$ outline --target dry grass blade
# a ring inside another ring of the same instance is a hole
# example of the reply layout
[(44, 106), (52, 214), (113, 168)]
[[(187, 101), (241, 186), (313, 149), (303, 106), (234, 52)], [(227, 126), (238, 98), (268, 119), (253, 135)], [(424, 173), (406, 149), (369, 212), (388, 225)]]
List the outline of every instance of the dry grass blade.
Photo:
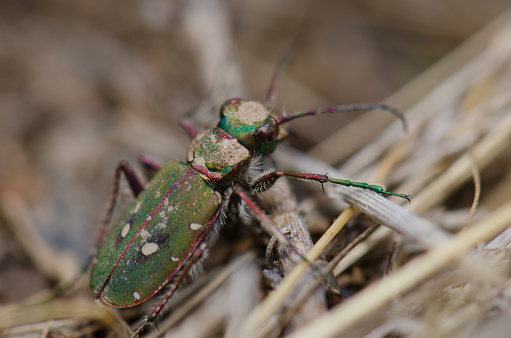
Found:
[[(511, 137), (511, 119), (506, 78), (498, 70), (509, 69), (508, 61), (511, 51), (509, 40), (502, 40), (510, 31), (511, 14), (508, 12), (486, 31), (487, 46), (469, 62), (461, 66), (455, 74), (441, 83), (427, 96), (413, 106), (408, 115), (412, 125), (416, 127), (414, 138), (410, 141), (414, 150), (406, 160), (400, 173), (400, 180), (406, 182), (398, 191), (411, 192), (415, 189), (420, 190), (413, 195), (408, 210), (422, 215), (440, 205), (445, 208), (444, 203), (473, 176), (474, 165), (480, 170), (483, 177), (490, 167), (495, 172), (495, 161), (506, 168), (506, 159)], [(458, 263), (466, 269), (469, 264), (463, 264), (465, 252), (481, 241), (487, 241), (505, 230), (511, 222), (509, 195), (501, 201), (501, 207), (450, 239), (448, 235), (426, 254), (409, 262), (390, 276), (371, 285), (292, 337), (305, 337), (309, 336), (332, 337), (352, 331), (356, 325), (377, 315), (385, 317), (379, 310), (398, 296), (410, 291), (412, 300), (401, 305), (411, 311), (422, 303), (423, 310), (418, 312), (417, 324), (406, 328), (388, 324), (399, 332), (429, 332), (428, 335), (440, 336), (463, 332), (469, 327), (473, 329), (484, 319), (491, 306), (481, 306), (477, 313), (471, 312), (469, 306), (457, 306), (443, 312), (445, 320), (434, 316), (435, 305), (423, 297), (431, 297), (431, 293), (417, 291), (414, 298), (415, 287), (433, 277), (442, 269), (453, 263)], [(346, 168), (358, 170), (373, 166), (379, 152), (390, 144), (397, 134), (395, 126), (369, 146), (350, 162)], [(382, 228), (375, 232), (372, 237), (353, 250), (342, 265), (336, 268), (340, 272), (393, 232)], [(492, 276), (500, 274), (488, 271), (484, 273), (469, 274), (469, 285), (478, 283), (478, 277), (484, 283), (491, 283)], [(421, 320), (428, 321), (428, 315), (438, 319), (436, 323), (445, 322), (445, 326), (440, 324), (427, 330), (420, 330)], [(302, 164), (294, 157), (290, 162), (299, 170), (310, 171), (314, 163)], [(442, 285), (446, 290), (456, 285), (456, 278), (451, 287), (447, 277), (440, 275), (438, 279), (438, 286)], [(465, 298), (460, 294), (457, 304), (471, 303), (472, 293), (467, 291)], [(410, 228), (399, 231), (409, 236), (415, 231), (415, 224), (410, 222)], [(509, 237), (508, 230), (498, 237), (498, 242), (507, 242)], [(358, 192), (350, 195), (344, 194), (344, 198), (354, 204)], [(482, 261), (481, 270), (486, 265), (489, 258), (480, 255), (476, 258)], [(503, 251), (500, 265), (505, 264), (507, 255)], [(475, 187), (475, 200), (479, 199), (479, 188)], [(462, 320), (471, 320), (471, 325), (463, 325)], [(502, 285), (493, 292), (505, 292)], [(426, 235), (419, 230), (413, 237), (417, 240), (419, 234)], [(411, 186), (415, 187), (410, 191), (406, 188)]]
[(57, 300), (45, 303), (33, 305), (15, 305), (0, 307), (0, 331), (7, 335), (10, 329), (35, 323), (44, 322), (62, 319), (69, 319), (73, 318), (82, 321), (86, 320), (100, 323), (111, 330), (116, 337), (127, 337), (130, 331), (123, 321), (117, 317), (112, 309), (102, 306), (89, 299), (84, 299), (76, 298), (71, 300)]
[[(506, 12), (454, 51), (392, 96), (388, 101), (406, 111), (406, 118), (412, 130), (420, 128), (428, 121), (432, 121), (435, 116), (442, 112), (449, 114), (448, 108), (462, 98), (463, 94), (472, 83), (493, 73), (497, 73), (508, 62), (511, 45), (507, 37), (511, 28), (509, 22), (509, 12)], [(377, 161), (383, 152), (397, 142), (402, 136), (400, 123), (395, 122), (381, 135), (362, 149), (346, 163), (342, 166), (341, 171), (351, 176), (362, 171), (366, 167)], [(331, 148), (335, 148), (335, 144), (331, 144)]]
[(154, 331), (147, 336), (149, 338), (153, 338), (161, 336), (166, 331), (188, 315), (193, 309), (197, 307), (209, 296), (225, 282), (235, 270), (239, 269), (244, 265), (253, 261), (255, 257), (253, 253), (246, 253), (234, 261), (226, 267), (209, 283), (201, 290), (193, 295), (186, 303), (178, 308), (167, 318), (162, 322), (157, 325), (161, 331)]
[(473, 146), (473, 152), (469, 151), (457, 160), (453, 165), (448, 168), (443, 175), (435, 179), (431, 184), (418, 194), (414, 198), (409, 208), (411, 210), (418, 213), (422, 213), (446, 199), (452, 191), (457, 188), (471, 177), (472, 169), (472, 157), (478, 167), (483, 168), (486, 166), (509, 146), (509, 140), (511, 136), (511, 114), (507, 114), (507, 117), (500, 122), (498, 127)]
[(289, 337), (295, 338), (316, 337), (333, 337), (341, 335), (343, 331), (379, 309), (387, 303), (406, 292), (416, 285), (448, 265), (458, 260), (470, 249), (482, 241), (487, 241), (507, 228), (511, 222), (511, 202), (498, 210), (485, 220), (474, 225), (469, 229), (455, 237), (451, 241), (432, 250), (428, 253), (410, 262), (388, 277), (368, 287), (355, 296), (347, 300), (322, 318)]
[[(377, 222), (381, 224), (396, 230), (415, 240), (426, 248), (435, 246), (445, 241), (449, 238), (449, 234), (432, 223), (406, 210), (405, 207), (408, 209), (414, 204), (415, 197), (412, 197), (412, 201), (411, 205), (402, 207), (375, 193), (358, 189), (347, 187), (329, 185), (327, 191), (333, 195), (339, 194), (350, 203), (360, 210), (367, 214)], [(279, 163), (285, 167), (292, 166), (295, 170), (315, 172), (327, 172), (334, 177), (344, 177), (336, 169), (307, 156), (295, 152), (289, 149), (279, 157)]]
[(466, 226), (470, 226), (477, 210), (477, 207), (479, 203), (481, 195), (481, 178), (479, 169), (475, 163), (473, 163), (472, 168), (472, 173), (474, 184), (475, 189), (474, 198), (471, 206), (469, 215), (466, 222)]
[[(392, 203), (375, 193), (341, 186), (334, 187), (344, 193), (343, 197), (348, 201), (380, 223), (408, 234), (418, 241), (427, 248), (435, 246), (448, 240), (449, 235), (431, 223), (412, 214), (407, 212), (396, 204)], [(297, 281), (305, 272), (308, 266), (305, 262), (301, 262), (294, 269), (283, 281), (276, 290), (269, 295), (255, 310), (247, 321), (244, 334), (249, 336), (258, 335), (265, 331), (267, 326), (272, 325), (268, 321), (273, 314), (277, 312)], [(307, 254), (307, 259), (312, 262), (316, 260), (326, 247), (355, 213), (355, 208), (347, 207)], [(280, 152), (279, 163), (291, 162), (294, 169), (312, 172), (328, 172), (337, 177), (341, 177), (334, 168), (326, 166), (321, 167), (315, 160), (303, 155), (298, 155), (289, 149), (285, 152)], [(389, 164), (385, 166), (384, 172), (392, 166)], [(395, 160), (388, 160), (389, 163), (395, 163)], [(415, 224), (411, 228), (410, 224)]]
[(4, 193), (0, 195), (0, 211), (7, 220), (6, 224), (10, 227), (10, 230), (27, 255), (31, 259), (41, 272), (45, 274), (49, 279), (63, 283), (69, 282), (78, 274), (78, 264), (74, 258), (57, 252), (49, 245), (34, 226), (34, 222), (30, 217), (30, 213), (26, 205), (19, 195)]
[[(305, 255), (313, 247), (313, 243), (307, 228), (297, 210), (298, 209), (296, 200), (291, 191), (288, 180), (282, 179), (270, 190), (258, 197), (263, 207), (271, 211), (270, 215), (275, 225), (282, 231), (284, 231), (289, 241), (301, 254)], [(308, 298), (291, 319), (289, 329), (292, 330), (322, 315), (326, 310), (326, 301), (323, 288), (318, 288), (314, 293), (310, 294)], [(275, 251), (278, 259), (278, 267), (283, 277), (289, 274), (297, 263), (301, 262), (301, 257), (296, 253), (285, 246), (276, 241), (272, 248), (268, 247), (267, 251)], [(297, 289), (303, 286), (309, 284), (314, 277), (312, 273), (300, 281), (296, 280), (295, 288)]]
[[(418, 128), (424, 129), (428, 117), (434, 123), (433, 114), (439, 115), (444, 108), (452, 109), (453, 102), (461, 97), (471, 78), (480, 79), (485, 83), (485, 93), (489, 92), (488, 86), (496, 83), (485, 81), (488, 75), (508, 61), (509, 43), (500, 39), (509, 29), (506, 19), (509, 14), (505, 14), (476, 38), (478, 45), (485, 45), (482, 41), (490, 39), (490, 33), (497, 36), (482, 53), (475, 55), (468, 65), (459, 69), (453, 76), (444, 81), (421, 101), (414, 105), (407, 115), (413, 130), (414, 139), (419, 137)], [(406, 209), (421, 214), (439, 204), (469, 179), (471, 175), (472, 161), (468, 149), (470, 143), (465, 142), (464, 146), (456, 151), (467, 149), (465, 153), (453, 164), (447, 166), (441, 162), (449, 155), (439, 156), (434, 162), (428, 162), (428, 157), (424, 155), (424, 149), (441, 154), (440, 149), (445, 148), (445, 144), (425, 139), (414, 143), (420, 144), (423, 150), (414, 152), (407, 161), (411, 164), (404, 175), (408, 175), (407, 183), (396, 189), (401, 192), (412, 193), (412, 203)], [(473, 144), (475, 164), (482, 169), (508, 149), (510, 124), (509, 114), (505, 113), (509, 95), (501, 95), (494, 89), (491, 95), (482, 96), (487, 100), (481, 103), (481, 97), (477, 102), (486, 105), (477, 109), (470, 105), (471, 114), (465, 114), (462, 124), (471, 120), (478, 115), (478, 120), (490, 125), (486, 127), (484, 136)], [(361, 169), (391, 144), (390, 139), (394, 140), (399, 137), (397, 122), (382, 137), (378, 138), (344, 167), (350, 172)], [(384, 239), (389, 237), (392, 232), (384, 227), (377, 230), (370, 239), (354, 250), (336, 270), (338, 274)], [(287, 152), (279, 156), (289, 168), (293, 166), (294, 170), (328, 172), (334, 176), (331, 168), (318, 166), (313, 160), (302, 161), (302, 156), (289, 156)], [(444, 62), (436, 67), (443, 68), (447, 64), (453, 64), (452, 58), (461, 58), (466, 48), (462, 47)], [(486, 117), (489, 110), (502, 118), (498, 124), (492, 123)], [(470, 127), (465, 125), (463, 138), (474, 133), (474, 122)], [(439, 129), (448, 135), (449, 129), (444, 125)], [(399, 101), (399, 94), (393, 96), (393, 101)], [(411, 87), (420, 87), (417, 80)], [(452, 124), (453, 129), (458, 129), (458, 124)], [(347, 194), (343, 194), (344, 198), (353, 199)], [(413, 194), (417, 189), (423, 189), (419, 193)], [(467, 46), (475, 43), (469, 40)], [(428, 74), (436, 73), (434, 68)], [(364, 159), (364, 164), (356, 158)], [(334, 189), (342, 192), (342, 187)], [(411, 147), (414, 141), (408, 140)], [(426, 76), (422, 82), (429, 81)], [(405, 162), (402, 167), (408, 167)], [(481, 83), (475, 80), (475, 84)], [(401, 93), (407, 93), (406, 89)]]
[[(263, 332), (267, 331), (269, 327), (275, 325), (270, 319), (279, 309), (293, 289), (299, 280), (310, 266), (307, 262), (302, 261), (296, 265), (290, 273), (286, 276), (275, 290), (270, 293), (264, 301), (257, 306), (245, 322), (242, 331), (243, 336), (250, 337), (257, 336)], [(314, 262), (327, 245), (343, 227), (355, 211), (353, 208), (347, 208), (336, 220), (329, 229), (307, 254), (306, 257), (308, 262)]]

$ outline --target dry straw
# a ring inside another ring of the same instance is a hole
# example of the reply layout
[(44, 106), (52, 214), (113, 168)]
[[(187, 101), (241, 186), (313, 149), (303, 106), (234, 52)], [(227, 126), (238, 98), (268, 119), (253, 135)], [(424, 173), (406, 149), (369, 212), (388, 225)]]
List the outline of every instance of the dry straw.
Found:
[[(489, 331), (486, 321), (497, 313), (505, 317), (510, 303), (507, 279), (509, 275), (509, 234), (505, 230), (511, 223), (511, 194), (501, 192), (510, 190), (509, 180), (504, 180), (486, 190), (478, 209), (483, 218), (468, 228), (451, 236), (439, 227), (416, 215), (431, 215), (432, 209), (447, 217), (449, 210), (444, 204), (461, 186), (471, 181), (475, 167), (484, 177), (489, 168), (502, 167), (501, 175), (509, 177), (509, 146), (511, 142), (511, 91), (509, 85), (511, 50), (511, 15), (509, 11), (398, 93), (388, 100), (400, 107), (410, 106), (405, 113), (411, 128), (409, 135), (403, 140), (397, 123), (364, 148), (340, 169), (350, 174), (372, 171), (380, 166), (388, 169), (398, 158), (402, 161), (389, 180), (403, 182), (400, 187), (392, 190), (412, 192), (412, 202), (404, 208), (388, 206), (377, 197), (365, 192), (353, 192), (345, 188), (331, 188), (331, 195), (340, 194), (348, 201), (388, 228), (379, 228), (369, 239), (354, 250), (340, 263), (335, 272), (339, 274), (379, 243), (393, 234), (392, 228), (421, 245), (427, 251), (343, 302), (318, 319), (293, 333), (291, 337), (313, 337), (361, 336), (373, 330), (372, 336), (383, 336), (391, 332), (422, 336), (444, 337), (470, 333), (491, 332), (491, 336), (506, 336), (511, 329), (509, 325)], [(306, 269), (306, 264), (300, 264), (284, 280), (255, 310), (247, 322), (247, 333), (258, 337), (271, 321), (275, 321), (293, 284)], [(285, 152), (281, 157), (285, 165), (300, 170), (338, 174), (335, 170), (308, 159)], [(336, 149), (335, 144), (350, 144), (342, 131), (315, 149)], [(345, 211), (324, 236), (330, 238), (339, 231), (353, 211)], [(323, 237), (310, 252), (309, 259), (315, 259), (324, 246)], [(481, 243), (486, 243), (499, 234), (492, 244), (481, 248), (476, 254), (469, 255), (469, 251)], [(387, 154), (393, 159), (379, 163), (381, 154), (390, 150), (397, 142), (398, 147)], [(438, 284), (425, 293), (421, 284), (437, 280)], [(431, 309), (438, 309), (440, 303), (445, 306), (435, 314)], [(472, 219), (468, 207), (465, 220)], [(494, 251), (501, 253), (495, 259)], [(325, 157), (333, 158), (333, 153)]]

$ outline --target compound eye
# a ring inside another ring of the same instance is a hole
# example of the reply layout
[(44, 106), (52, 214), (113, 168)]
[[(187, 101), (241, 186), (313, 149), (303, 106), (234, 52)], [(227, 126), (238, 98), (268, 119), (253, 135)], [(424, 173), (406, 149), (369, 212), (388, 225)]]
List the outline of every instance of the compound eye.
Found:
[(279, 126), (276, 120), (271, 116), (270, 116), (265, 124), (264, 124), (257, 128), (256, 133), (256, 137), (261, 141), (268, 144), (272, 143), (276, 140), (279, 133)]
[(244, 100), (239, 98), (235, 98), (233, 99), (229, 99), (223, 103), (223, 104), (220, 109), (220, 117), (221, 119), (226, 116), (226, 112), (236, 110), (239, 105), (239, 104)]

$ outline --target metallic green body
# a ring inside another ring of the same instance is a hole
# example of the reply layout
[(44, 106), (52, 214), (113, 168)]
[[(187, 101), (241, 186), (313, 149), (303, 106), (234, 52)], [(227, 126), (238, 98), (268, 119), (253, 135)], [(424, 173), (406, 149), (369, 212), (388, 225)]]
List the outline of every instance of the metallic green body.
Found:
[(197, 135), (192, 142), (187, 158), (187, 163), (172, 162), (161, 168), (145, 190), (141, 192), (119, 221), (112, 228), (99, 245), (97, 254), (92, 266), (90, 285), (92, 292), (106, 304), (115, 307), (132, 307), (149, 299), (171, 280), (205, 239), (210, 229), (219, 224), (218, 217), (228, 203), (222, 203), (223, 198), (228, 198), (232, 192), (229, 188), (240, 185), (246, 178), (246, 173), (254, 156), (271, 152), (276, 146), (276, 134), (265, 142), (257, 137), (264, 134), (260, 128), (270, 122), (270, 112), (257, 102), (234, 99), (225, 105), (221, 120), (218, 125)]
[(92, 268), (90, 286), (93, 293), (108, 305), (116, 307), (131, 307), (143, 302), (160, 290), (179, 270), (202, 241), (219, 216), (222, 199), (221, 194), (211, 186), (201, 174), (187, 164), (180, 162), (171, 162), (162, 168), (151, 181), (147, 189), (138, 196), (122, 217), (112, 228), (106, 239), (100, 246)]

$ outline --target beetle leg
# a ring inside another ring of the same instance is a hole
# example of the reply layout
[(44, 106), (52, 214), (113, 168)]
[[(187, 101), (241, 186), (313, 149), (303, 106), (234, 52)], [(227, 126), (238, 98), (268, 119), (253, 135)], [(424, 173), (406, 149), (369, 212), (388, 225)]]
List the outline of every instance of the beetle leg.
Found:
[(144, 189), (142, 183), (137, 176), (133, 168), (129, 164), (129, 163), (125, 161), (121, 161), (118, 165), (116, 169), (115, 180), (114, 185), (117, 185), (116, 190), (116, 194), (117, 194), (120, 181), (120, 174), (123, 173), (127, 180), (131, 189), (131, 190), (136, 198)]
[(364, 182), (359, 182), (342, 179), (331, 178), (327, 175), (318, 174), (298, 173), (287, 172), (283, 171), (274, 170), (264, 174), (254, 181), (251, 187), (253, 191), (260, 192), (266, 191), (272, 187), (278, 179), (285, 176), (291, 178), (311, 181), (318, 182), (322, 184), (329, 183), (351, 187), (355, 187), (373, 191), (383, 195), (396, 196), (406, 199), (410, 203), (409, 195), (390, 192), (385, 190), (382, 186), (369, 184)]
[[(265, 212), (260, 209), (241, 189), (235, 187), (234, 193), (240, 197), (253, 212), (256, 216), (267, 232), (273, 236), (283, 245), (290, 248), (294, 252), (299, 255), (301, 259), (308, 263), (314, 270), (317, 270), (313, 263), (309, 261), (305, 255), (305, 253), (301, 252), (294, 246), (292, 244), (283, 232), (276, 226)], [(321, 271), (316, 271), (321, 274)]]
[(142, 321), (137, 328), (130, 337), (133, 338), (138, 336), (138, 335), (145, 327), (149, 322), (155, 322), (156, 317), (161, 311), (172, 296), (179, 285), (182, 281), (189, 273), (191, 269), (195, 264), (199, 262), (203, 254), (205, 249), (205, 245), (201, 244), (193, 253), (188, 262), (186, 266), (181, 270), (179, 275), (176, 280), (169, 284), (169, 288), (165, 292), (164, 296), (156, 307), (152, 311), (149, 315), (142, 318)]
[[(287, 246), (291, 246), (291, 244), (287, 238), (281, 230), (276, 226), (273, 223), (267, 215), (239, 188), (235, 188), (233, 193), (240, 197), (253, 212), (256, 216), (258, 220), (262, 223), (266, 231), (273, 236), (283, 244)], [(304, 254), (298, 253), (302, 256)]]
[[(138, 178), (135, 172), (128, 162), (124, 161), (120, 161), (116, 168), (114, 176), (114, 181), (105, 213), (99, 228), (95, 246), (95, 252), (105, 239), (107, 226), (109, 224), (117, 198), (119, 190), (121, 176), (122, 172), (126, 178), (135, 197), (139, 195), (144, 189), (141, 182)], [(82, 267), (82, 272), (71, 282), (58, 288), (55, 295), (58, 296), (62, 293), (71, 288), (91, 266), (96, 253), (92, 253), (88, 258), (86, 263)]]
[(208, 106), (208, 100), (205, 100), (182, 115), (180, 119), (179, 118), (179, 122), (181, 126), (190, 137), (191, 139), (195, 138), (198, 134), (198, 130), (194, 123), (193, 122), (193, 116), (195, 115), (206, 107)]
[(192, 139), (196, 137), (198, 133), (198, 132), (191, 119), (184, 117), (182, 118), (181, 118), (179, 122), (181, 126), (190, 137)]
[(103, 242), (105, 238), (107, 225), (109, 224), (118, 195), (120, 183), (121, 176), (122, 172), (126, 178), (133, 193), (136, 198), (144, 189), (141, 182), (138, 178), (135, 172), (128, 162), (122, 160), (117, 166), (114, 176), (114, 181), (111, 193), (110, 194), (109, 199), (104, 217), (101, 224), (96, 241), (96, 248)]
[(234, 193), (242, 199), (245, 203), (253, 212), (263, 227), (266, 231), (277, 239), (280, 243), (288, 248), (298, 255), (304, 262), (306, 262), (313, 271), (327, 280), (329, 276), (323, 272), (320, 268), (306, 257), (306, 253), (300, 251), (293, 245), (282, 231), (282, 230), (278, 228), (266, 214), (250, 199), (245, 192), (238, 188), (234, 188)]
[(139, 160), (142, 165), (144, 169), (144, 173), (147, 179), (150, 180), (153, 178), (156, 173), (160, 170), (162, 166), (154, 162), (150, 157), (146, 155), (142, 155)]

